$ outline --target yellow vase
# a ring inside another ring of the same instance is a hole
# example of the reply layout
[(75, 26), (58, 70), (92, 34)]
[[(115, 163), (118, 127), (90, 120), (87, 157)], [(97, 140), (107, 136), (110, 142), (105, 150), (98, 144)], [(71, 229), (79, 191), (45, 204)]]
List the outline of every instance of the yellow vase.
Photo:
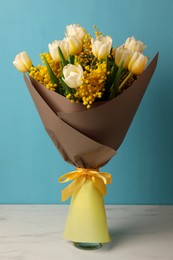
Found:
[(67, 218), (66, 223), (64, 234), (65, 239), (75, 242), (90, 243), (106, 243), (110, 241), (107, 225), (106, 216), (103, 198), (102, 194), (98, 190), (89, 179), (83, 185), (79, 191), (75, 193), (72, 197), (70, 206)]

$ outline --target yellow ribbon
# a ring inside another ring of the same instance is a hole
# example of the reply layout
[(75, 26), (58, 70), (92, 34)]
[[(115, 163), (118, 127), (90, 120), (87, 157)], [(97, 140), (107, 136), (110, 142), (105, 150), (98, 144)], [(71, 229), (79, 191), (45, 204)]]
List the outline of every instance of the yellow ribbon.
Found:
[(87, 180), (91, 180), (92, 182), (95, 186), (101, 193), (103, 195), (107, 194), (106, 193), (106, 184), (110, 184), (112, 181), (112, 175), (106, 172), (99, 172), (98, 169), (90, 169), (80, 168), (76, 168), (76, 170), (65, 174), (58, 179), (58, 180), (60, 183), (64, 183), (70, 181), (74, 181), (67, 186), (67, 187), (62, 190), (62, 201), (64, 201), (66, 200), (81, 188), (82, 186), (86, 181)]

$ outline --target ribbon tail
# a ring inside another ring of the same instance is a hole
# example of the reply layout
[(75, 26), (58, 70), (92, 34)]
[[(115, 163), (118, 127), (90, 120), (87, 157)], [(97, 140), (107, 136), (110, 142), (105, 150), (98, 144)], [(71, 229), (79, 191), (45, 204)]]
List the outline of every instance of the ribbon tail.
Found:
[(70, 197), (76, 192), (80, 189), (86, 180), (87, 179), (83, 176), (79, 176), (81, 177), (76, 178), (74, 181), (61, 191), (62, 198), (60, 199), (63, 201), (67, 200)]
[(100, 172), (99, 174), (100, 178), (102, 178), (105, 184), (111, 184), (112, 182), (112, 175), (110, 173), (104, 172)]
[(102, 195), (106, 195), (106, 186), (102, 178), (97, 177), (93, 176), (92, 179), (93, 183), (98, 190), (99, 190)]
[(72, 180), (78, 177), (79, 175), (79, 173), (75, 171), (71, 172), (65, 174), (61, 176), (58, 180), (60, 183), (64, 183)]

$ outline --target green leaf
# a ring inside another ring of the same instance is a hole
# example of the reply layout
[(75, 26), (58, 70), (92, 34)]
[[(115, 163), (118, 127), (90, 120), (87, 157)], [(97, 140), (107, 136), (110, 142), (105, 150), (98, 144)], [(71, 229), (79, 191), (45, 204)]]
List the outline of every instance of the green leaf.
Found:
[(111, 73), (107, 75), (107, 78), (105, 86), (104, 98), (107, 99), (109, 99), (110, 94), (110, 90), (115, 79), (118, 68), (115, 63), (112, 59), (113, 58), (111, 58), (107, 56), (106, 59), (106, 63), (107, 71), (108, 71)]
[(69, 62), (70, 64), (74, 64), (75, 58), (75, 56), (74, 55), (70, 55), (69, 58)]
[(73, 91), (74, 93), (73, 89), (69, 88), (68, 86), (62, 78), (59, 79), (62, 87), (63, 87), (64, 95), (65, 96), (69, 94), (73, 95), (74, 94)]
[(56, 92), (63, 96), (63, 89), (61, 85), (60, 84), (59, 82), (59, 86), (55, 88), (55, 92)]
[[(107, 99), (107, 95), (108, 96), (111, 84), (110, 81), (110, 74), (108, 74), (107, 77), (105, 84), (105, 87), (104, 98)], [(107, 72), (110, 72), (111, 69), (110, 64), (109, 58), (107, 55), (106, 60), (106, 66)]]
[(107, 71), (110, 71), (110, 65), (109, 58), (110, 57), (106, 56), (106, 65)]
[(124, 64), (123, 60), (119, 67), (116, 74), (115, 79), (110, 89), (110, 94), (109, 99), (112, 99), (119, 94), (119, 90), (118, 86), (119, 88), (119, 83), (122, 76), (123, 66), (123, 62)]
[(62, 65), (62, 68), (68, 64), (68, 61), (66, 61), (60, 47), (58, 45), (58, 50), (60, 57)]
[(55, 75), (52, 70), (45, 56), (43, 56), (44, 58), (45, 64), (47, 68), (50, 79), (52, 83), (57, 85), (58, 87), (59, 85), (59, 80)]
[(110, 76), (110, 83), (112, 84), (114, 81), (116, 77), (116, 74), (118, 70), (118, 68), (115, 64), (111, 67)]

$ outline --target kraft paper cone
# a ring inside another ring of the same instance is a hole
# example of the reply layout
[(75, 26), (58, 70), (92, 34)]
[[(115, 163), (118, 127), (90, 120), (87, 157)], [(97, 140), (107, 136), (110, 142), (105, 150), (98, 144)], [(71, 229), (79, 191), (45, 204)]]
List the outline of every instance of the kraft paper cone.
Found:
[[(48, 105), (45, 101), (40, 95), (39, 93), (32, 84), (30, 80), (25, 76), (25, 81), (41, 118), (47, 132), (64, 159), (66, 161), (78, 167), (85, 168), (94, 168), (92, 169), (98, 168), (98, 164), (100, 167), (105, 164), (112, 158), (115, 153), (113, 149), (103, 145), (91, 139), (74, 129), (66, 123), (60, 119), (58, 117)], [(44, 88), (44, 86), (40, 86)]]
[(65, 160), (66, 161), (78, 167), (85, 168), (98, 168), (106, 164), (112, 157), (123, 141), (132, 121), (148, 85), (157, 65), (158, 54), (157, 54), (142, 75), (126, 90), (120, 95), (109, 101), (95, 103), (95, 108), (87, 109), (82, 104), (73, 104), (67, 99), (55, 92), (48, 90), (43, 86), (33, 79), (25, 76), (25, 80), (41, 118), (47, 132)]
[(84, 183), (82, 187), (77, 193), (72, 196), (72, 198), (66, 223), (64, 234), (65, 239), (76, 242), (105, 243), (110, 241), (107, 225), (103, 197), (97, 189), (92, 183), (92, 182), (88, 180)]

